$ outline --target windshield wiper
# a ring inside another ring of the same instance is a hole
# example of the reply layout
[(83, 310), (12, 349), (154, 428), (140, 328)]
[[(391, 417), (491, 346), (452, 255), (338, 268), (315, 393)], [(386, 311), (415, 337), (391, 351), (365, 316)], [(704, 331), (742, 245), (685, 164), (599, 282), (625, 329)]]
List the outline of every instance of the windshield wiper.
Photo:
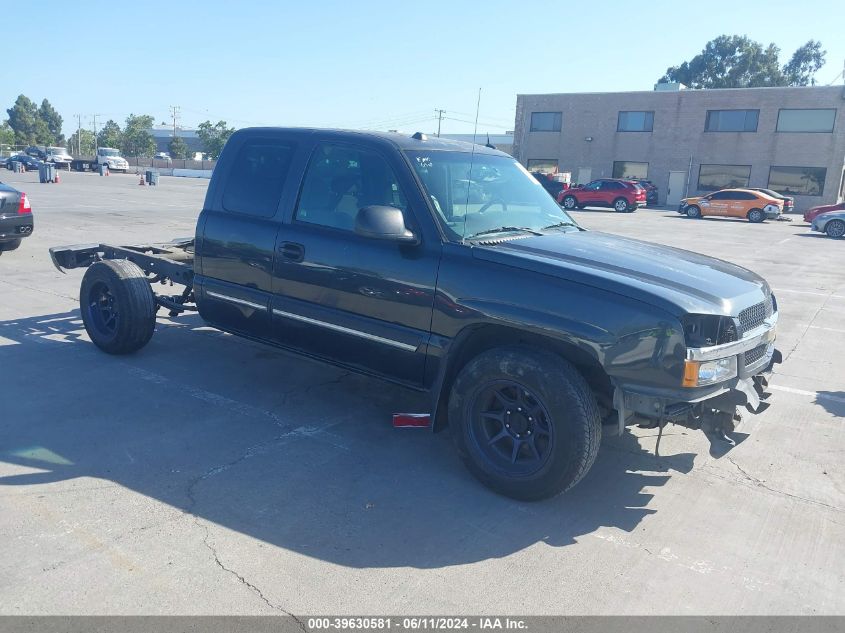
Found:
[(480, 236), (505, 232), (523, 232), (538, 236), (542, 236), (542, 233), (533, 229), (526, 227), (503, 226), (497, 228), (486, 230), (470, 235), (465, 239), (472, 239)]
[(548, 230), (556, 228), (569, 227), (574, 227), (580, 230), (583, 230), (583, 228), (573, 222), (563, 221), (558, 223), (553, 224), (543, 227), (543, 230)]

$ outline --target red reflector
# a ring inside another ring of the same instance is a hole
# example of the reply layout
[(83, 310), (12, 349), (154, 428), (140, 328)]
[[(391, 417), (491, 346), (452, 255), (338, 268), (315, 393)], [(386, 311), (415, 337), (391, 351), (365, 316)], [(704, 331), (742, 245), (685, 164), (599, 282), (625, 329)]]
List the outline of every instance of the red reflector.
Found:
[(25, 193), (22, 192), (21, 194), (19, 206), (18, 210), (18, 214), (22, 214), (31, 213), (31, 207), (28, 199)]
[(426, 428), (430, 426), (430, 414), (410, 413), (397, 413), (393, 415), (393, 426), (396, 428)]

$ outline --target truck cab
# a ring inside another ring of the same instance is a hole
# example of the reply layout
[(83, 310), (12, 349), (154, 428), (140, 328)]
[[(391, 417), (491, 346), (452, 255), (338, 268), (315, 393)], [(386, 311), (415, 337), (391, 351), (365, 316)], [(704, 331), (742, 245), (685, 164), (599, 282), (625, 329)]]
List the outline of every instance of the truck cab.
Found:
[(56, 164), (57, 167), (61, 167), (69, 169), (73, 159), (65, 147), (47, 147), (45, 151), (46, 157), (45, 162)]
[(129, 168), (129, 165), (127, 160), (121, 156), (119, 150), (113, 148), (99, 147), (97, 150), (95, 160), (98, 165), (106, 165), (110, 171), (118, 171), (127, 172)]

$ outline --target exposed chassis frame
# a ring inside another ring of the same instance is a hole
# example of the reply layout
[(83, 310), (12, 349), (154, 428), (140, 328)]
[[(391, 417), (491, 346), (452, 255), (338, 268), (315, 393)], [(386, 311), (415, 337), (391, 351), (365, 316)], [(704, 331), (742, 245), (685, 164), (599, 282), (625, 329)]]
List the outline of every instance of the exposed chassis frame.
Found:
[(171, 317), (185, 311), (196, 311), (193, 293), (193, 250), (194, 238), (179, 239), (163, 244), (121, 246), (106, 244), (84, 244), (50, 248), (49, 252), (54, 266), (63, 273), (70, 269), (86, 268), (99, 261), (124, 259), (133, 262), (148, 275), (150, 284), (179, 284), (185, 286), (185, 290), (179, 295), (166, 296), (153, 293), (156, 304), (169, 310)]

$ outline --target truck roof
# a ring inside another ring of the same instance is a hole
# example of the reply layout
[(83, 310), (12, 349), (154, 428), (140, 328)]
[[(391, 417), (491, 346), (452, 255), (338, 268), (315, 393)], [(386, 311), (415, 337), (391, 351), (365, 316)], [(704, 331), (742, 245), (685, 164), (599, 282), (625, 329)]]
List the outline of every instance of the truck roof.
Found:
[(396, 149), (405, 150), (429, 149), (434, 150), (446, 150), (484, 154), (510, 156), (505, 153), (485, 146), (486, 137), (478, 135), (478, 143), (474, 144), (467, 142), (457, 141), (420, 133), (413, 134), (373, 131), (317, 128), (281, 127), (252, 127), (239, 129), (235, 134), (259, 134), (263, 132), (282, 133), (298, 136), (306, 136), (319, 134), (322, 139), (344, 141), (350, 141), (363, 138), (379, 141)]

